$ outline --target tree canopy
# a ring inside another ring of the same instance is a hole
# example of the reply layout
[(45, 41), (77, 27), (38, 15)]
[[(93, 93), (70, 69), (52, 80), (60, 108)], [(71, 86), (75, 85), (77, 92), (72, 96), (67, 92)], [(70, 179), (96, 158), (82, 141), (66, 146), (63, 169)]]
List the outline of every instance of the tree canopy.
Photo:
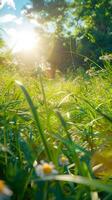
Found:
[(75, 68), (81, 66), (79, 65), (87, 66), (87, 63), (84, 62), (84, 57), (87, 57), (101, 64), (101, 62), (99, 59), (100, 56), (106, 53), (111, 53), (112, 51), (111, 40), (112, 42), (112, 17), (111, 13), (112, 7), (112, 0), (76, 0), (32, 0), (32, 8), (26, 5), (25, 9), (25, 13), (30, 19), (34, 19), (37, 23), (37, 32), (41, 33), (42, 37), (47, 38), (47, 47), (49, 50), (46, 49), (46, 53), (50, 52), (49, 57), (47, 54), (48, 61), (57, 65), (61, 68), (67, 68), (71, 66)]

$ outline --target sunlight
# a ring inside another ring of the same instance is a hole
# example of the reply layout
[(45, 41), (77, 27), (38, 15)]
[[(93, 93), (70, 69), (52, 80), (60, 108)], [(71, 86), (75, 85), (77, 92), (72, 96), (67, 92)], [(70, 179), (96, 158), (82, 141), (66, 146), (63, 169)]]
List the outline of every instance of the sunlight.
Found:
[(37, 43), (36, 35), (35, 35), (34, 31), (21, 31), (17, 32), (13, 37), (15, 38), (13, 38), (15, 42), (15, 46), (13, 50), (14, 53), (19, 52), (25, 52), (32, 51), (35, 47)]

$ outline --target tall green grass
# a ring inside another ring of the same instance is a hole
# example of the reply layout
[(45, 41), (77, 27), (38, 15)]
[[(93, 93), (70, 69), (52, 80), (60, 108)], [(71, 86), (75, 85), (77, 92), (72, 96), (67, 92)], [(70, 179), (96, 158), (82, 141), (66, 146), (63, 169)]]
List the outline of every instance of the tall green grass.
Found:
[[(40, 199), (44, 200), (47, 199), (51, 200), (55, 199), (59, 200), (66, 199), (70, 200), (74, 199), (78, 200), (83, 199), (87, 200), (91, 199), (97, 200), (95, 199), (112, 200), (111, 162), (108, 161), (111, 160), (112, 131), (112, 109), (111, 68), (107, 66), (105, 68), (99, 71), (91, 70), (83, 74), (79, 73), (70, 79), (65, 79), (65, 77), (58, 77), (53, 80), (49, 80), (41, 74), (34, 77), (30, 74), (22, 75), (17, 72), (12, 72), (7, 70), (1, 69), (0, 74), (0, 135), (0, 179), (5, 180), (13, 192), (12, 199), (19, 200), (25, 199), (29, 200)], [(42, 178), (36, 175), (33, 165), (35, 159), (39, 164), (42, 159), (46, 162), (52, 161), (53, 162), (58, 173), (58, 175), (44, 177)], [(59, 160), (62, 155), (64, 155), (68, 161), (69, 164), (62, 166), (59, 164)], [(100, 164), (103, 164), (103, 170), (99, 167), (96, 174), (95, 168)], [(104, 156), (102, 159), (101, 155), (101, 151)], [(16, 85), (15, 80), (19, 80)]]

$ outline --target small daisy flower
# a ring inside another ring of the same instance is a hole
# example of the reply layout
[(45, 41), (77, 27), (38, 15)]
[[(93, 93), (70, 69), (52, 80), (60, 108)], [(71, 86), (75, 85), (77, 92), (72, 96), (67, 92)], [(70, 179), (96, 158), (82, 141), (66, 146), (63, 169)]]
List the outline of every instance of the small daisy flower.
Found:
[(67, 157), (63, 155), (59, 158), (59, 165), (62, 166), (67, 166), (69, 163), (69, 161)]
[(50, 177), (57, 174), (58, 173), (56, 169), (55, 168), (54, 164), (52, 162), (48, 163), (43, 161), (41, 161), (39, 165), (36, 165), (35, 169), (37, 176), (42, 177), (40, 178), (45, 178), (50, 176)]
[(5, 198), (7, 196), (8, 197), (12, 196), (13, 193), (12, 192), (8, 187), (3, 180), (0, 180), (0, 200)]

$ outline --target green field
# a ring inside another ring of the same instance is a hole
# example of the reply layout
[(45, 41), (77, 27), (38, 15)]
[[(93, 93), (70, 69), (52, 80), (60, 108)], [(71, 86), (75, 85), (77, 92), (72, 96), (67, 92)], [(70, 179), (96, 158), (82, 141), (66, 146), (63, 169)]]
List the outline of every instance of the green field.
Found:
[(0, 200), (112, 200), (112, 0), (0, 0)]
[(49, 200), (73, 200), (71, 199), (96, 200), (100, 199), (107, 200), (112, 200), (112, 183), (111, 179), (112, 171), (112, 152), (111, 148), (112, 142), (112, 70), (109, 64), (102, 69), (96, 71), (92, 68), (86, 72), (79, 70), (73, 75), (57, 75), (55, 79), (49, 79), (43, 75), (39, 70), (35, 76), (27, 72), (22, 73), (15, 70), (11, 70), (1, 67), (0, 72), (0, 159), (0, 176), (6, 183), (13, 192), (12, 199), (17, 200), (32, 200), (36, 199)]

